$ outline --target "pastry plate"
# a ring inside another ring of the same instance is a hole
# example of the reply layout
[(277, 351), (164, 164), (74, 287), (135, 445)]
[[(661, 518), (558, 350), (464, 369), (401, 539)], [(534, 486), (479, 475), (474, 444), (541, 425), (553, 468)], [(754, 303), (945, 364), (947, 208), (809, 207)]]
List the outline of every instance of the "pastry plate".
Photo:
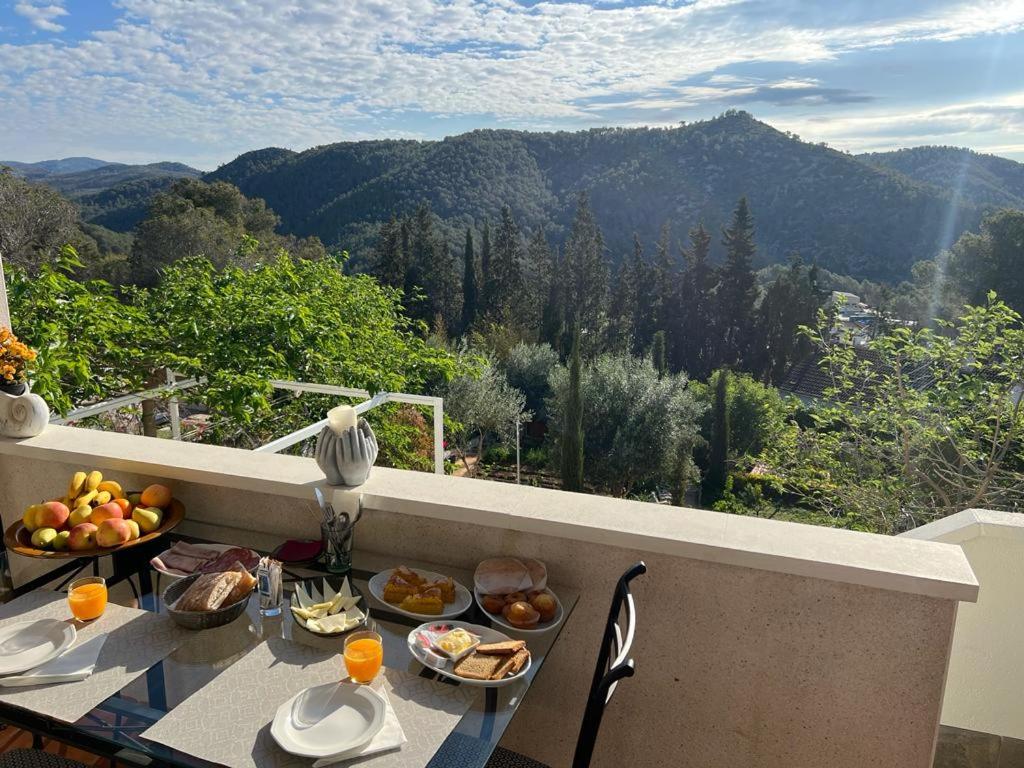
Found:
[[(218, 554), (238, 547), (236, 545), (217, 543), (195, 543), (191, 545), (198, 548), (207, 549)], [(173, 580), (181, 579), (193, 574), (182, 574), (173, 572), (157, 566), (151, 562), (151, 565), (155, 571), (159, 573), (164, 577)], [(168, 548), (156, 556), (162, 558), (170, 552), (172, 548)], [(256, 559), (259, 560), (259, 554), (253, 550), (249, 550)], [(249, 570), (253, 572), (255, 568)]]
[(556, 611), (553, 618), (546, 622), (539, 622), (534, 628), (520, 628), (508, 622), (500, 613), (494, 614), (487, 611), (482, 604), (482, 593), (474, 589), (474, 596), (481, 612), (496, 625), (511, 632), (515, 635), (540, 635), (558, 626), (564, 618), (564, 613), (562, 605), (557, 595), (548, 587), (545, 591), (552, 595), (556, 603)]
[(423, 624), (413, 629), (407, 637), (407, 645), (412, 656), (424, 666), (444, 676), (468, 686), (487, 687), (502, 687), (522, 679), (532, 666), (532, 654), (517, 674), (498, 680), (480, 680), (462, 677), (454, 673), (452, 662), (435, 651), (425, 648), (418, 642), (417, 633), (422, 630), (441, 625), (451, 628), (461, 627), (470, 633), (479, 636), (482, 644), (505, 642), (514, 639), (494, 629), (470, 623), (457, 621), (438, 621), (434, 620)]
[(77, 634), (73, 623), (51, 619), (40, 619), (9, 624), (0, 629), (0, 674), (4, 675), (21, 673), (39, 666), (57, 657), (74, 644)]
[[(449, 604), (445, 604), (441, 614), (427, 614), (417, 613), (402, 609), (396, 604), (389, 603), (384, 600), (384, 589), (394, 569), (379, 572), (369, 580), (369, 587), (371, 595), (389, 610), (408, 617), (426, 620), (434, 620), (454, 618), (462, 614), (472, 606), (473, 599), (468, 589), (458, 582), (454, 580), (455, 592), (455, 601)], [(428, 581), (435, 581), (448, 578), (447, 575), (420, 569), (414, 568), (413, 571)]]
[(350, 751), (370, 741), (383, 727), (387, 706), (382, 696), (367, 686), (344, 682), (324, 684), (304, 689), (280, 706), (271, 725), (271, 735), (280, 747), (290, 754), (313, 759), (329, 757)]

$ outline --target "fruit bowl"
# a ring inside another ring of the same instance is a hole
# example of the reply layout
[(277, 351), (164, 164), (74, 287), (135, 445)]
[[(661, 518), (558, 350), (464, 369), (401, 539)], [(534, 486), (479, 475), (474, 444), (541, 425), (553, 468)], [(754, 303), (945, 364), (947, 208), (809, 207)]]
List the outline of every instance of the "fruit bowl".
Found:
[(8, 551), (27, 557), (54, 559), (99, 557), (109, 555), (150, 541), (173, 529), (185, 518), (185, 508), (178, 499), (172, 499), (158, 528), (137, 538), (115, 547), (97, 547), (81, 550), (56, 550), (42, 549), (33, 545), (31, 541), (31, 534), (20, 520), (9, 526), (4, 535), (4, 543)]

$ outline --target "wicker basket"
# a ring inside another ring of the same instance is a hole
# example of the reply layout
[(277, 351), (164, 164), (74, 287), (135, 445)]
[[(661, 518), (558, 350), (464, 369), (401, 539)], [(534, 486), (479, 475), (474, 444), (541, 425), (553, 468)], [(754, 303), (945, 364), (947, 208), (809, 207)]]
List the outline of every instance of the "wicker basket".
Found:
[(162, 597), (163, 603), (173, 621), (183, 627), (194, 630), (210, 629), (225, 625), (233, 621), (245, 612), (251, 593), (241, 600), (231, 605), (223, 606), (217, 610), (205, 612), (177, 611), (172, 607), (201, 574), (194, 574), (170, 584), (163, 592)]

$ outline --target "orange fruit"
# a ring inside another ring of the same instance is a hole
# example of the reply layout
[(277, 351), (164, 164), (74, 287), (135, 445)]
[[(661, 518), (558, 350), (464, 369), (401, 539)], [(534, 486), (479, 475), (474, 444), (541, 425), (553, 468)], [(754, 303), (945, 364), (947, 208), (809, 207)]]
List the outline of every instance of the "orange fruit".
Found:
[(125, 518), (127, 518), (130, 516), (131, 508), (131, 503), (127, 499), (123, 498), (119, 498), (112, 501), (121, 507), (123, 513)]
[(143, 491), (140, 498), (140, 506), (166, 508), (171, 503), (171, 492), (168, 487), (160, 484), (152, 484)]

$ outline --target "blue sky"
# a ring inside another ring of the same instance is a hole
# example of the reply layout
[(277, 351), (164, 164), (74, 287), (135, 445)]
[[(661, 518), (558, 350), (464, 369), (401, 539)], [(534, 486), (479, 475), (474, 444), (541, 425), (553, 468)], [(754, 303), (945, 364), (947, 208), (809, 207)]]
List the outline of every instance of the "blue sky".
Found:
[(308, 147), (336, 141), (381, 137), (437, 138), (480, 127), (571, 130), (601, 125), (664, 125), (710, 117), (735, 106), (777, 127), (854, 153), (933, 143), (962, 146), (1024, 160), (1024, 1), (883, 0), (808, 2), (724, 0), (373, 0), (0, 0), (0, 159), (29, 161), (82, 154), (134, 163), (176, 159), (209, 170), (243, 152), (265, 146)]

